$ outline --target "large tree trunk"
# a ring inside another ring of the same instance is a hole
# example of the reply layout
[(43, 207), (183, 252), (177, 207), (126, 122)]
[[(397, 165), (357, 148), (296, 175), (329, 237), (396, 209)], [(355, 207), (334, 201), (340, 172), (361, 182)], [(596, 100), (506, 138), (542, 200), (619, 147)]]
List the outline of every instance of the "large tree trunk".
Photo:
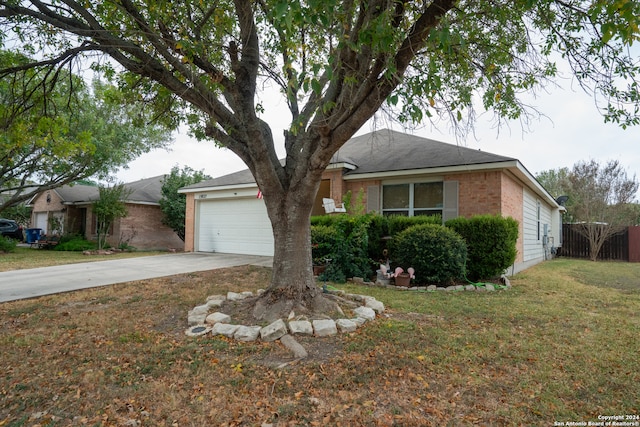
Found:
[(307, 175), (303, 182), (296, 189), (274, 197), (265, 192), (265, 199), (274, 234), (274, 243), (273, 272), (270, 286), (255, 305), (253, 314), (256, 319), (269, 321), (288, 316), (292, 311), (296, 314), (312, 315), (321, 313), (328, 314), (336, 309), (335, 304), (324, 297), (313, 276), (311, 247), (310, 218), (313, 203), (320, 181)]

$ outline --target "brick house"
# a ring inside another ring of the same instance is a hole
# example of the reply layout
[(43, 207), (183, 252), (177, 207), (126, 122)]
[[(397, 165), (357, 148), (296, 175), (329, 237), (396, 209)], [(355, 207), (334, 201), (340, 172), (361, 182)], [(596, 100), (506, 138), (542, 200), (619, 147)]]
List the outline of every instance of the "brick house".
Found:
[[(561, 207), (517, 159), (484, 152), (389, 130), (381, 130), (368, 134), (352, 138), (335, 155), (324, 173), (315, 202), (313, 215), (324, 214), (322, 198), (332, 198), (338, 205), (349, 192), (353, 201), (358, 200), (367, 212), (375, 212), (385, 215), (442, 215), (443, 221), (460, 216), (469, 217), (481, 214), (495, 214), (512, 217), (519, 222), (518, 255), (511, 272), (516, 272), (549, 258), (561, 244)], [(256, 198), (257, 188), (255, 181), (248, 170), (239, 172), (189, 186), (179, 190), (187, 195), (185, 251), (211, 251), (273, 255), (273, 239), (271, 227), (263, 200)]]
[[(159, 176), (125, 184), (130, 194), (125, 202), (128, 213), (126, 217), (116, 220), (112, 225), (107, 241), (111, 246), (117, 247), (124, 242), (139, 249), (150, 250), (180, 249), (185, 245), (174, 231), (162, 223), (162, 213), (159, 206), (163, 176)], [(79, 184), (71, 186), (64, 186), (38, 194), (30, 203), (32, 209), (31, 228), (41, 228), (43, 234), (80, 234), (91, 240), (96, 240), (96, 218), (92, 211), (92, 203), (100, 197), (98, 187)]]

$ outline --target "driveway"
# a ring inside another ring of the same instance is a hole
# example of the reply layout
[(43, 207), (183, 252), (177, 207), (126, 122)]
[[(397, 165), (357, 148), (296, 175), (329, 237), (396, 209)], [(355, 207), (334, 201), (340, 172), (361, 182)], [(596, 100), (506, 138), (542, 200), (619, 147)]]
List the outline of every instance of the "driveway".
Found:
[(193, 272), (244, 265), (272, 266), (272, 257), (214, 253), (180, 253), (173, 254), (72, 264), (4, 272), (0, 272), (0, 302), (30, 298), (45, 295), (113, 284)]

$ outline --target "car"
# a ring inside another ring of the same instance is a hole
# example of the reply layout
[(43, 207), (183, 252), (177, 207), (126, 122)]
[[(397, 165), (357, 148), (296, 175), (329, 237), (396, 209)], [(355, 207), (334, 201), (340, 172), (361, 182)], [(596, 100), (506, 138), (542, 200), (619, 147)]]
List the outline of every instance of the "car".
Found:
[(12, 238), (17, 240), (21, 242), (24, 240), (24, 236), (23, 229), (16, 221), (8, 219), (0, 218), (0, 235)]

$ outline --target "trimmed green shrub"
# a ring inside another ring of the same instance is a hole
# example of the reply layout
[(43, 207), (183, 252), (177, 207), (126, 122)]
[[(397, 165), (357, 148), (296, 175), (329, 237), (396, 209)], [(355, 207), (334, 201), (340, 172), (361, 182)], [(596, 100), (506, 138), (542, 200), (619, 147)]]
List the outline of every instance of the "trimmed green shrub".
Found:
[(480, 215), (469, 219), (460, 217), (446, 222), (446, 226), (456, 231), (465, 239), (468, 249), (467, 274), (468, 279), (473, 280), (491, 279), (501, 274), (514, 263), (517, 255), (516, 243), (518, 236), (518, 222), (510, 217), (505, 218), (498, 215)]
[(17, 241), (9, 237), (4, 236), (0, 236), (0, 253), (5, 253), (14, 252), (17, 246)]
[(54, 248), (55, 250), (62, 251), (79, 251), (92, 250), (96, 249), (96, 243), (88, 241), (82, 236), (74, 235), (66, 235), (61, 237), (59, 242)]
[(447, 284), (464, 277), (467, 254), (466, 244), (461, 236), (454, 231), (441, 225), (433, 224), (426, 224), (410, 227), (396, 235), (391, 243), (392, 253), (391, 251), (392, 267), (399, 266), (406, 270), (412, 266), (415, 270), (416, 281), (420, 283)]
[(368, 236), (367, 232), (370, 216), (366, 215), (351, 216), (347, 215), (332, 216), (331, 225), (312, 225), (311, 229), (312, 245), (312, 255), (315, 263), (321, 264), (322, 260), (327, 258), (331, 259), (322, 278), (337, 282), (344, 282), (346, 278), (355, 276), (364, 277), (369, 275), (373, 264), (368, 255)]
[(312, 225), (311, 229), (312, 251), (313, 265), (321, 265), (325, 263), (325, 259), (330, 258), (334, 255), (332, 255), (340, 236), (336, 228), (325, 225)]
[(370, 214), (369, 218), (368, 236), (369, 234), (368, 254), (369, 258), (376, 261), (384, 261), (383, 256), (384, 248), (388, 249), (388, 242), (385, 238), (391, 238), (395, 235), (404, 230), (415, 225), (432, 224), (441, 224), (441, 220), (440, 216), (423, 216), (409, 217), (397, 215), (385, 216)]
[(387, 236), (393, 236), (403, 231), (412, 226), (428, 224), (442, 225), (442, 219), (440, 215), (426, 216), (416, 216), (412, 217), (397, 215), (393, 215), (385, 217), (387, 224)]

